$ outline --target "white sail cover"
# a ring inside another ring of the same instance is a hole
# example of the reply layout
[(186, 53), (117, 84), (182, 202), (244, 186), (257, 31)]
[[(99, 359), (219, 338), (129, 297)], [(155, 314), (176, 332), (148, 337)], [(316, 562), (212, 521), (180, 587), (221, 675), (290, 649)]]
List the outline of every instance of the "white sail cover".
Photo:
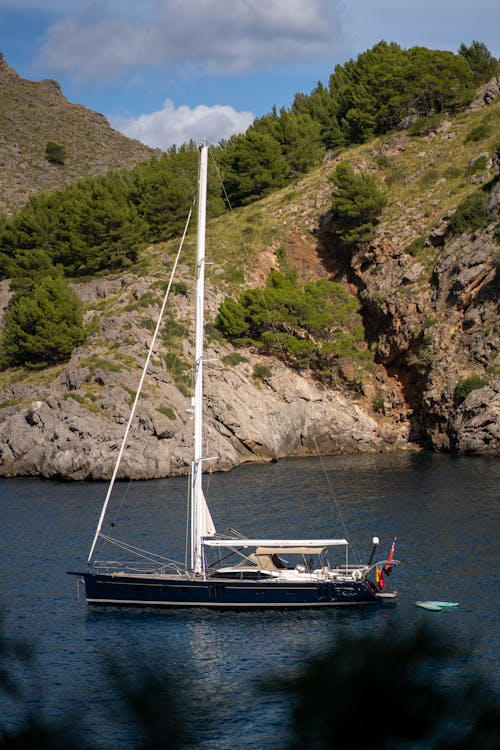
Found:
[(256, 539), (235, 538), (231, 539), (203, 539), (204, 545), (212, 547), (233, 547), (244, 548), (248, 547), (267, 548), (272, 548), (274, 552), (278, 548), (285, 549), (296, 548), (307, 549), (311, 554), (311, 548), (322, 548), (336, 546), (347, 546), (349, 542), (345, 539), (292, 539), (288, 540), (278, 539)]
[(202, 528), (200, 531), (200, 536), (205, 537), (213, 537), (216, 533), (216, 529), (203, 491), (201, 491), (201, 500), (200, 500), (202, 509), (201, 513), (202, 521)]

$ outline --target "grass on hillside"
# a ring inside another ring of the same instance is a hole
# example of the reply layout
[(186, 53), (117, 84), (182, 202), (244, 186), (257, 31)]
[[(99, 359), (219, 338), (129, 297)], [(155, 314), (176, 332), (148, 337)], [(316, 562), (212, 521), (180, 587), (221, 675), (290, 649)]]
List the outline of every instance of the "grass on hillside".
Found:
[[(444, 120), (436, 132), (421, 136), (411, 136), (406, 130), (389, 133), (360, 146), (350, 148), (324, 161), (322, 165), (296, 182), (258, 202), (225, 214), (207, 223), (207, 284), (223, 295), (235, 295), (245, 286), (249, 285), (264, 251), (276, 253), (292, 241), (293, 236), (299, 235), (314, 248), (316, 241), (314, 229), (321, 216), (330, 209), (332, 187), (329, 179), (339, 161), (346, 160), (356, 168), (376, 174), (388, 195), (388, 203), (382, 215), (378, 236), (401, 252), (405, 250), (425, 266), (428, 279), (439, 253), (438, 249), (425, 246), (424, 240), (444, 214), (454, 210), (464, 197), (478, 189), (473, 181), (479, 173), (470, 165), (473, 159), (485, 157), (479, 164), (486, 164), (500, 144), (500, 102), (473, 113), (463, 113), (448, 121)], [(148, 246), (142, 253), (136, 264), (127, 269), (127, 275), (140, 277), (151, 276), (157, 279), (153, 287), (167, 282), (178, 250), (179, 238), (171, 241)], [(88, 304), (87, 311), (100, 315), (109, 315), (159, 304), (159, 295), (151, 293), (133, 302), (119, 294)], [(39, 371), (18, 369), (0, 373), (0, 388), (19, 382), (49, 383), (59, 375), (65, 366)], [(181, 278), (186, 287), (182, 294), (190, 295), (187, 286), (192, 284), (195, 253), (195, 229), (194, 222), (184, 247)], [(143, 316), (141, 325), (149, 330), (153, 320)], [(187, 386), (184, 367), (176, 376)]]
[[(253, 204), (234, 210), (207, 223), (207, 280), (225, 294), (233, 294), (244, 285), (253, 272), (263, 250), (285, 246), (295, 232), (315, 243), (311, 228), (330, 207), (332, 189), (329, 179), (339, 161), (346, 160), (356, 168), (376, 174), (388, 195), (388, 204), (382, 215), (379, 235), (402, 251), (419, 238), (428, 235), (439, 219), (458, 205), (465, 196), (478, 188), (471, 180), (476, 175), (470, 166), (471, 160), (484, 154), (491, 157), (500, 143), (500, 102), (473, 113), (463, 113), (448, 121), (443, 120), (437, 132), (421, 136), (412, 136), (406, 131), (396, 131), (343, 151), (291, 185)], [(178, 248), (179, 239), (148, 247), (129, 272), (167, 278)], [(196, 248), (194, 223), (185, 243), (183, 262), (193, 271)]]

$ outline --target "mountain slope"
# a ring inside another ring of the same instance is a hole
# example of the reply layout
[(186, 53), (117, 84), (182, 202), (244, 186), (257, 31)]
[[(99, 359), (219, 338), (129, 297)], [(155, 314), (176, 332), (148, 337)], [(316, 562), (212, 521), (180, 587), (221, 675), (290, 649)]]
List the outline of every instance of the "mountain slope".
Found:
[[(113, 168), (132, 168), (140, 162), (149, 159), (157, 152), (134, 140), (127, 138), (110, 127), (104, 116), (77, 104), (68, 103), (56, 81), (46, 80), (35, 82), (21, 78), (5, 61), (0, 54), (0, 213), (11, 214), (23, 205), (30, 196), (42, 190), (56, 190), (84, 177), (102, 174)], [(64, 165), (47, 161), (45, 150), (48, 142), (63, 146), (65, 153)]]
[[(310, 372), (300, 374), (256, 349), (235, 348), (218, 337), (210, 325), (207, 375), (208, 454), (221, 456), (216, 468), (229, 468), (239, 463), (317, 452), (389, 451), (424, 447), (470, 454), (500, 456), (499, 263), (500, 156), (498, 150), (500, 102), (484, 94), (476, 106), (416, 137), (408, 131), (397, 131), (329, 158), (297, 183), (235, 213), (218, 217), (208, 225), (207, 312), (212, 321), (224, 296), (238, 294), (242, 287), (261, 286), (270, 271), (285, 261), (296, 268), (300, 282), (328, 276), (341, 282), (361, 300), (367, 343), (375, 354), (376, 366), (361, 383), (347, 361), (341, 369), (341, 380), (331, 387), (317, 381)], [(87, 344), (75, 350), (67, 365), (40, 372), (13, 370), (0, 373), (0, 474), (58, 476), (77, 479), (109, 477), (168, 274), (177, 248), (177, 241), (148, 247), (126, 275), (94, 279), (73, 285), (86, 305), (86, 319), (95, 323)], [(194, 240), (190, 235), (175, 291), (122, 467), (122, 476), (146, 478), (186, 472), (190, 453), (190, 358), (192, 354), (192, 287)], [(358, 173), (374, 174), (389, 196), (374, 240), (349, 248), (340, 244), (331, 215), (332, 189), (330, 178), (339, 160), (347, 160)], [(450, 222), (470, 195), (484, 195), (485, 211), (481, 228), (452, 231)], [(1, 282), (0, 310), (10, 295), (7, 282)]]

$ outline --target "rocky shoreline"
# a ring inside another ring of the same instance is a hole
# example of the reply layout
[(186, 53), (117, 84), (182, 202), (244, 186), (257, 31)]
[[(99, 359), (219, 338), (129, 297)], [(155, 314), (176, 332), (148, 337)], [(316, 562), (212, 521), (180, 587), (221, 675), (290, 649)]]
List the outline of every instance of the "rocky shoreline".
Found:
[[(349, 362), (342, 364), (338, 387), (330, 387), (254, 350), (233, 350), (229, 344), (210, 343), (207, 351), (206, 386), (207, 449), (216, 470), (228, 470), (242, 463), (269, 461), (289, 456), (429, 449), (467, 455), (500, 457), (500, 269), (498, 216), (500, 211), (500, 151), (473, 156), (484, 160), (485, 172), (471, 174), (470, 182), (488, 186), (486, 210), (489, 226), (456, 236), (448, 231), (453, 209), (439, 218), (429, 232), (434, 183), (427, 191), (425, 203), (418, 192), (411, 206), (397, 205), (393, 216), (381, 224), (374, 239), (349, 250), (338, 246), (330, 211), (329, 164), (314, 184), (299, 183), (297, 203), (270, 196), (264, 210), (271, 211), (277, 227), (271, 244), (259, 248), (258, 268), (247, 269), (247, 284), (262, 284), (270, 269), (278, 266), (277, 249), (282, 241), (303, 278), (332, 277), (344, 283), (360, 300), (367, 343), (376, 354), (374, 371), (361, 384), (349, 373)], [(87, 308), (86, 321), (96, 327), (86, 344), (75, 350), (67, 365), (33, 374), (10, 372), (0, 393), (0, 477), (29, 476), (77, 480), (101, 480), (110, 478), (137, 386), (153, 321), (158, 311), (159, 270), (156, 275), (96, 278), (73, 285)], [(173, 349), (159, 341), (120, 469), (120, 478), (145, 479), (185, 474), (189, 469), (192, 442), (189, 385), (170, 365)], [(378, 170), (377, 161), (394, 158), (415, 146), (403, 132), (378, 145), (375, 155), (366, 152), (359, 169)], [(187, 295), (178, 292), (173, 300), (175, 321), (191, 319)], [(428, 136), (442, 149), (454, 139), (453, 123), (444, 123), (441, 131)], [(192, 360), (192, 332), (187, 329), (176, 355), (186, 363)], [(478, 109), (498, 100), (499, 82), (497, 78), (476, 102)], [(221, 301), (221, 292), (208, 288), (207, 311), (213, 319)], [(11, 294), (8, 279), (0, 282), (0, 321)], [(187, 268), (183, 269), (186, 288), (190, 285)], [(421, 160), (430, 161), (422, 145)], [(415, 239), (425, 225), (427, 234)]]
[[(257, 381), (251, 376), (252, 360), (230, 367), (222, 364), (217, 350), (213, 348), (206, 353), (213, 362), (206, 377), (206, 412), (208, 451), (218, 458), (211, 463), (214, 470), (228, 470), (244, 462), (263, 462), (291, 456), (337, 453), (378, 452), (415, 449), (407, 440), (408, 425), (382, 424), (340, 393), (327, 389), (273, 361), (271, 377)], [(78, 368), (79, 353), (49, 387), (38, 391), (39, 399), (30, 401), (34, 389), (24, 385), (13, 385), (2, 394), (4, 402), (13, 404), (2, 409), (0, 428), (0, 476), (27, 476), (79, 480), (104, 480), (111, 476), (128, 417), (130, 394), (139, 378), (139, 368), (115, 372), (98, 368), (90, 377), (85, 367)], [(175, 387), (164, 369), (151, 367), (154, 389), (140, 400), (140, 412), (135, 419), (120, 467), (119, 478), (148, 479), (187, 474), (190, 465), (192, 442), (190, 400)], [(82, 395), (81, 380), (100, 393), (96, 400), (87, 402)]]
[[(244, 462), (262, 462), (289, 456), (428, 449), (468, 455), (500, 456), (500, 377), (488, 371), (488, 362), (499, 368), (499, 264), (493, 224), (482, 231), (442, 242), (437, 261), (430, 270), (404, 252), (379, 240), (351, 258), (351, 277), (359, 285), (367, 333), (377, 344), (378, 363), (374, 378), (357, 388), (348, 388), (349, 372), (343, 373), (346, 387), (335, 389), (250, 350), (236, 352), (228, 345), (210, 343), (207, 353), (206, 382), (206, 417), (209, 455), (218, 456), (213, 468), (226, 471)], [(112, 279), (99, 278), (74, 286), (88, 307), (87, 322), (94, 318), (98, 328), (85, 345), (75, 350), (68, 364), (15, 382), (15, 373), (0, 395), (0, 477), (31, 476), (77, 480), (104, 480), (111, 476), (139, 379), (150, 333), (144, 321), (158, 316), (158, 301), (140, 309), (129, 303), (146, 298), (158, 279), (130, 275)], [(189, 389), (178, 384), (166, 365), (166, 344), (159, 341), (120, 469), (119, 478), (146, 479), (185, 474), (189, 469), (192, 441)], [(456, 391), (461, 378), (479, 374), (485, 382), (458, 401)], [(178, 318), (189, 319), (189, 301), (182, 293), (173, 302)], [(7, 280), (0, 285), (0, 317), (11, 294)], [(180, 356), (191, 362), (191, 331), (186, 332)], [(213, 317), (221, 299), (210, 289), (207, 309)], [(498, 213), (500, 182), (490, 197), (491, 208)], [(374, 409), (374, 392), (383, 394), (381, 409)], [(264, 367), (265, 377), (255, 377), (255, 366)], [(108, 312), (95, 314), (101, 303), (109, 306)]]

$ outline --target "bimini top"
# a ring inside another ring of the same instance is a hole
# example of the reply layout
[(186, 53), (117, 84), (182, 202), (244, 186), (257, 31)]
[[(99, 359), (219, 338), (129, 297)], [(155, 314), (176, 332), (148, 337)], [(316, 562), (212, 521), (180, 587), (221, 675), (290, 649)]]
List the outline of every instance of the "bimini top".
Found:
[(240, 538), (224, 539), (209, 537), (203, 538), (203, 545), (211, 547), (237, 547), (242, 548), (253, 547), (260, 548), (259, 553), (268, 553), (272, 550), (275, 553), (290, 553), (306, 554), (317, 553), (321, 552), (324, 548), (334, 546), (347, 546), (349, 542), (345, 539), (291, 539), (287, 540), (277, 539), (252, 539)]
[(326, 550), (327, 546), (319, 547), (258, 547), (255, 553), (257, 556), (266, 555), (296, 554), (307, 555), (305, 554), (311, 555), (320, 554)]

